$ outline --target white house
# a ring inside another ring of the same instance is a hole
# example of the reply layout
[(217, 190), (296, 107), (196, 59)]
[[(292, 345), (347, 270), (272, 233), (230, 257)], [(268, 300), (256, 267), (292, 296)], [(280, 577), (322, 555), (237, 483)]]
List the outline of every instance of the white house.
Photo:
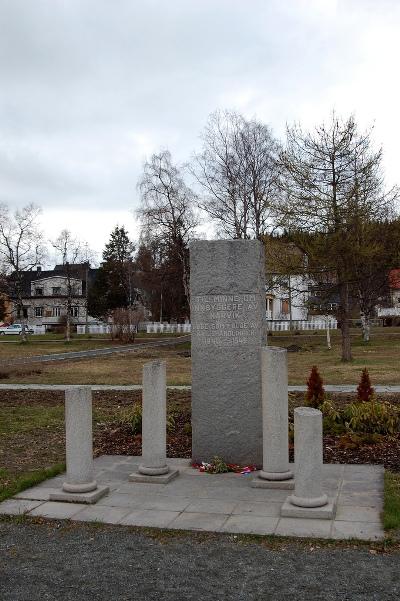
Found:
[[(70, 312), (72, 325), (85, 325), (99, 321), (87, 314), (87, 294), (90, 283), (94, 280), (97, 270), (90, 268), (89, 263), (74, 265), (69, 265), (69, 277), (63, 265), (58, 265), (52, 270), (43, 271), (39, 266), (36, 271), (22, 273), (23, 301), (23, 308), (24, 316), (30, 325), (43, 326), (49, 331), (52, 327), (64, 324), (68, 308), (68, 286), (71, 286), (71, 301)], [(14, 319), (18, 318), (15, 300), (11, 295), (11, 307)]]

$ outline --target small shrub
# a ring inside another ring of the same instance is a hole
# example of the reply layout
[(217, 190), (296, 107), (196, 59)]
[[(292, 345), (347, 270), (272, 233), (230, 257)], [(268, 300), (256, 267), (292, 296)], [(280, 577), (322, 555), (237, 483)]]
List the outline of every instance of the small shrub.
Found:
[(306, 401), (308, 406), (318, 409), (324, 401), (325, 397), (325, 391), (323, 385), (323, 381), (316, 366), (313, 366), (310, 375), (309, 379), (307, 381), (307, 386)]
[(186, 422), (183, 427), (183, 431), (185, 435), (190, 436), (192, 433), (192, 424), (190, 422)]
[(374, 393), (374, 390), (371, 385), (369, 374), (367, 368), (364, 368), (362, 372), (361, 377), (359, 384), (357, 388), (357, 399), (361, 402), (368, 402), (371, 398)]
[(335, 406), (334, 402), (326, 399), (320, 406), (319, 408), (323, 414), (323, 429), (324, 433), (329, 433), (335, 435), (340, 435), (346, 432), (346, 427), (343, 420), (340, 410)]
[[(123, 413), (120, 419), (121, 423), (126, 423), (131, 426), (133, 435), (142, 434), (142, 406), (139, 404), (135, 404), (133, 409), (129, 409)], [(174, 412), (168, 412), (166, 420), (167, 424), (167, 432), (170, 433), (174, 431), (176, 427), (175, 415)]]
[(362, 440), (360, 436), (356, 434), (352, 433), (347, 433), (341, 437), (338, 443), (338, 448), (344, 450), (355, 450), (359, 448), (362, 444)]
[(392, 435), (398, 431), (400, 423), (400, 409), (386, 401), (377, 403), (373, 396), (369, 402), (353, 403), (344, 408), (343, 413), (343, 418), (349, 430), (359, 433), (370, 434)]
[(384, 437), (379, 434), (357, 434), (352, 432), (348, 432), (340, 438), (338, 445), (339, 449), (350, 450), (354, 450), (358, 449), (361, 445), (373, 445), (382, 442)]
[(134, 406), (129, 419), (129, 422), (131, 426), (133, 435), (141, 434), (142, 432), (142, 406), (138, 404)]

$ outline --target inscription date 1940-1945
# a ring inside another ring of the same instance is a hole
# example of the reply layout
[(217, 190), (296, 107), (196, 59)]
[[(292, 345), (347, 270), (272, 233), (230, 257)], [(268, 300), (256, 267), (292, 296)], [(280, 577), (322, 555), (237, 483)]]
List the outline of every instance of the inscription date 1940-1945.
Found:
[(252, 342), (259, 329), (259, 319), (257, 319), (256, 312), (259, 306), (259, 300), (255, 294), (233, 294), (231, 295), (204, 295), (192, 297), (192, 333), (201, 345), (223, 347), (235, 346)]

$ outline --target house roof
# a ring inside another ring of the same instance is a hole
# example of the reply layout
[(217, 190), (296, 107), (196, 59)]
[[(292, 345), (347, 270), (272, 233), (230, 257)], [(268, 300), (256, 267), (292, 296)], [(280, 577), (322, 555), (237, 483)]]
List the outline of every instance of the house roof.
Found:
[[(23, 296), (27, 297), (31, 296), (31, 283), (36, 281), (59, 276), (67, 276), (65, 266), (57, 264), (53, 270), (46, 270), (38, 269), (24, 272), (21, 274), (22, 278), (22, 288)], [(87, 269), (87, 264), (85, 263), (68, 266), (72, 277), (82, 280), (82, 294), (85, 294), (86, 290), (86, 269), (87, 271), (88, 282), (89, 287), (92, 285), (96, 277), (98, 269), (96, 268), (91, 268)], [(9, 279), (11, 286), (15, 278), (15, 274), (12, 274)]]

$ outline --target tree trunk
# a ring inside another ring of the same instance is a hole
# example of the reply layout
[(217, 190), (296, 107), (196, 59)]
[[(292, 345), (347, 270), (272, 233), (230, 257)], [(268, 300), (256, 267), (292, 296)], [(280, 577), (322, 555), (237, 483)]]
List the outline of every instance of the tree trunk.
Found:
[(363, 341), (367, 343), (370, 341), (370, 319), (369, 315), (365, 313), (361, 313), (361, 325), (362, 331)]
[(327, 324), (326, 333), (327, 346), (328, 350), (331, 350), (331, 342), (330, 333), (329, 322), (327, 319), (326, 324)]
[(17, 310), (18, 316), (21, 322), (22, 328), (22, 329), (20, 336), (22, 344), (27, 342), (27, 335), (26, 320), (24, 316), (24, 311), (22, 295), (21, 287), (19, 283), (18, 282), (17, 295)]
[(89, 334), (88, 323), (88, 267), (86, 267), (85, 278), (86, 276), (85, 296), (85, 334), (87, 335)]
[(289, 274), (288, 281), (288, 300), (289, 308), (289, 330), (292, 331), (293, 329), (292, 310), (292, 298), (291, 281), (290, 276)]
[(71, 316), (68, 310), (67, 314), (66, 325), (66, 342), (70, 342), (70, 334), (71, 328), (70, 326)]
[(341, 360), (344, 362), (348, 362), (352, 361), (351, 347), (350, 330), (349, 318), (350, 318), (349, 312), (348, 289), (348, 282), (341, 282), (339, 285), (339, 292), (340, 300), (339, 315), (341, 331), (341, 341), (342, 355)]

